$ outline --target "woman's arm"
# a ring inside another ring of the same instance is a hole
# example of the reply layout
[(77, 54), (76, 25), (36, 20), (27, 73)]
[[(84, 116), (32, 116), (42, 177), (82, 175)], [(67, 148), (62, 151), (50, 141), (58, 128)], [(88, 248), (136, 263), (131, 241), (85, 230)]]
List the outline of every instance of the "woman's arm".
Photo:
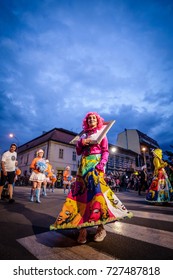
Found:
[(104, 137), (101, 142), (100, 144), (101, 150), (101, 159), (99, 163), (98, 163), (96, 167), (97, 169), (102, 171), (104, 172), (106, 164), (108, 160), (109, 153), (108, 146), (108, 142), (107, 137)]
[(86, 145), (87, 146), (90, 144), (91, 140), (90, 138), (81, 138), (77, 143), (76, 147), (77, 155), (81, 155)]

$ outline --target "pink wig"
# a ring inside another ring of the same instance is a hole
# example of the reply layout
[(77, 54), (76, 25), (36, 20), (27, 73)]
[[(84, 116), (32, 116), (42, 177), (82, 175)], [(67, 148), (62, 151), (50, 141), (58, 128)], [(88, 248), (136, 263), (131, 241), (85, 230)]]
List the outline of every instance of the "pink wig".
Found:
[(88, 117), (91, 115), (95, 115), (97, 118), (97, 129), (99, 130), (103, 127), (104, 121), (104, 120), (98, 113), (94, 112), (91, 112), (87, 113), (87, 114), (83, 120), (82, 126), (85, 132), (86, 131), (87, 131), (91, 129), (90, 127), (89, 129), (88, 122)]

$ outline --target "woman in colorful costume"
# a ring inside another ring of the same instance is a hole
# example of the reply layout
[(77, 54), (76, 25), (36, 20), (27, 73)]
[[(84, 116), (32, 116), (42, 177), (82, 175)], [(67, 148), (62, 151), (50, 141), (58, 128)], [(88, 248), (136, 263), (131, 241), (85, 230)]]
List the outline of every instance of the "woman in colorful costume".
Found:
[(103, 225), (112, 222), (128, 217), (132, 217), (132, 213), (129, 212), (105, 182), (104, 177), (105, 167), (108, 160), (109, 153), (108, 150), (108, 141), (105, 135), (99, 144), (92, 144), (92, 137), (104, 126), (104, 120), (96, 112), (89, 112), (83, 120), (83, 127), (84, 133), (77, 142), (76, 149), (78, 155), (81, 155), (80, 165), (78, 169), (75, 183), (71, 185), (71, 190), (67, 197), (65, 202), (54, 224), (50, 226), (50, 230), (78, 228), (80, 230), (77, 242), (83, 245), (87, 240), (87, 227), (98, 226), (94, 240), (98, 242), (103, 240), (106, 236), (106, 232)]
[(36, 201), (37, 203), (41, 203), (40, 198), (41, 185), (42, 183), (45, 179), (45, 171), (47, 167), (45, 160), (44, 158), (43, 160), (44, 151), (41, 149), (40, 148), (37, 152), (37, 157), (33, 159), (32, 163), (31, 163), (30, 167), (32, 171), (31, 175), (29, 179), (29, 180), (33, 182), (33, 187), (32, 185), (31, 192), (30, 201), (33, 202), (34, 200), (34, 192), (36, 195)]
[(153, 157), (154, 170), (153, 179), (149, 188), (146, 195), (146, 200), (150, 202), (162, 203), (167, 202), (173, 201), (173, 189), (168, 178), (168, 176), (164, 168), (168, 166), (167, 162), (164, 162), (162, 159), (162, 150), (160, 149), (155, 149), (154, 151), (153, 149), (153, 153), (154, 159)]

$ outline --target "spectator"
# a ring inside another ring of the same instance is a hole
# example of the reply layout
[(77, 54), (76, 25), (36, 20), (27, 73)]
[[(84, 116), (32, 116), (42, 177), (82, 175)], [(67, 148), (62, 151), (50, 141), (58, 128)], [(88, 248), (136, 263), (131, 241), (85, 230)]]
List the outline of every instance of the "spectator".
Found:
[(147, 181), (148, 183), (148, 178), (146, 165), (144, 165), (143, 167), (142, 165), (140, 176), (140, 182), (138, 188), (138, 195), (141, 195), (141, 190), (145, 190), (144, 191), (148, 189), (148, 185)]
[(8, 181), (8, 187), (9, 199), (9, 203), (12, 203), (16, 201), (13, 198), (13, 186), (16, 174), (15, 172), (17, 159), (17, 154), (16, 149), (17, 151), (17, 145), (13, 143), (14, 144), (11, 144), (9, 151), (5, 152), (2, 156), (1, 167), (1, 172), (0, 191), (0, 199), (3, 190), (4, 184), (5, 186), (6, 181)]

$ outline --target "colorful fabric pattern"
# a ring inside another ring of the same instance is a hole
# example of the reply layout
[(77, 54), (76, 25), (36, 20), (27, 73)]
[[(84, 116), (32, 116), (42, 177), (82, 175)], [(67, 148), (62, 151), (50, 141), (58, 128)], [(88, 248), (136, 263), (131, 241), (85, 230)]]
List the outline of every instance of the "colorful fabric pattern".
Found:
[(81, 163), (79, 167), (77, 176), (74, 185), (72, 184), (71, 190), (66, 199), (61, 211), (56, 219), (55, 223), (50, 226), (51, 230), (76, 228), (89, 227), (114, 222), (126, 218), (130, 218), (134, 215), (128, 211), (122, 203), (113, 192), (106, 183), (104, 179), (104, 173), (98, 171), (95, 167), (100, 161), (101, 155), (90, 155), (88, 156), (83, 156), (81, 159)]
[(153, 178), (152, 182), (149, 188), (146, 196), (146, 200), (150, 202), (155, 202), (160, 203), (173, 201), (173, 189), (169, 180), (166, 172), (164, 168), (162, 168), (158, 170), (158, 176)]

